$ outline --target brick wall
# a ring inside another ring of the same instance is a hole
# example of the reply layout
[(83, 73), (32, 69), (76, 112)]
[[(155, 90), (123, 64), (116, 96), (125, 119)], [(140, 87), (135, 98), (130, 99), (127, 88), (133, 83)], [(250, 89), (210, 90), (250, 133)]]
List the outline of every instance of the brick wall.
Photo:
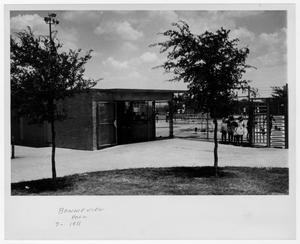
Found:
[(93, 150), (93, 129), (92, 106), (92, 101), (90, 93), (82, 93), (70, 98), (65, 99), (63, 102), (62, 108), (66, 110), (67, 114), (67, 118), (63, 121), (58, 121), (55, 123), (56, 131), (56, 143), (57, 147), (61, 147), (68, 148), (86, 150)]

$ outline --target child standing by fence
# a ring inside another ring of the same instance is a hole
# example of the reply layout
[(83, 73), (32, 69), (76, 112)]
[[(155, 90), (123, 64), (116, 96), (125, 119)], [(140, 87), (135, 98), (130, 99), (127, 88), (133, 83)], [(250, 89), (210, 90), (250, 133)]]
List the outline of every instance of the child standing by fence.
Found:
[(244, 129), (243, 118), (241, 117), (240, 116), (237, 123), (236, 132), (236, 141), (237, 145), (242, 145), (243, 141)]

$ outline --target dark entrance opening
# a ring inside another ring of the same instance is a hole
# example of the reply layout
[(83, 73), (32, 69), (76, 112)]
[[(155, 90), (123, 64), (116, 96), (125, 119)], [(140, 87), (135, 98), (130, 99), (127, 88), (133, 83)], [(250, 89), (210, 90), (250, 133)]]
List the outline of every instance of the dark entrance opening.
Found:
[(150, 101), (117, 101), (117, 140), (118, 144), (123, 144), (151, 140), (155, 139), (155, 127), (154, 102)]

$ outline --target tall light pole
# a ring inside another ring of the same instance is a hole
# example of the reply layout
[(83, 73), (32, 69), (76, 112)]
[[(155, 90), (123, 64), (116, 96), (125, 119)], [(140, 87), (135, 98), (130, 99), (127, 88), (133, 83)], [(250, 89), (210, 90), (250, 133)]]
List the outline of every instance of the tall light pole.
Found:
[(55, 123), (54, 125), (55, 117), (55, 107), (54, 102), (55, 98), (54, 79), (52, 76), (53, 74), (52, 65), (53, 59), (54, 43), (52, 37), (52, 28), (51, 28), (53, 24), (55, 25), (59, 24), (59, 22), (56, 18), (56, 14), (54, 13), (50, 13), (52, 14), (48, 14), (48, 16), (44, 18), (44, 20), (49, 26), (49, 32), (50, 46), (49, 59), (50, 63), (49, 72), (49, 83), (51, 90), (48, 95), (48, 105), (50, 118), (49, 120), (51, 127), (52, 141), (51, 139), (52, 149), (51, 161), (52, 163), (52, 176), (54, 184), (55, 189), (56, 187), (56, 176), (55, 157), (55, 150), (56, 146), (55, 141), (56, 136), (55, 133)]
[(47, 17), (44, 17), (44, 21), (49, 25), (49, 37), (50, 41), (51, 49), (53, 49), (52, 31), (52, 28), (51, 28), (53, 24), (55, 25), (59, 24), (59, 22), (56, 18), (56, 14), (54, 13), (49, 13)]

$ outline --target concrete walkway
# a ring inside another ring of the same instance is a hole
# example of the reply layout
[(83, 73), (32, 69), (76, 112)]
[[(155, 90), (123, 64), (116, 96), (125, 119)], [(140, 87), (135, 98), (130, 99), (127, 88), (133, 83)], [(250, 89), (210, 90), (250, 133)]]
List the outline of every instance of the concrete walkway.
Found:
[[(151, 167), (191, 166), (213, 166), (213, 143), (209, 142), (197, 141), (181, 139), (169, 139), (140, 143), (121, 145), (117, 146), (95, 151), (84, 151), (58, 148), (56, 156), (56, 167), (58, 176), (63, 176), (79, 173), (106, 170), (130, 168)], [(238, 166), (261, 167), (288, 167), (288, 150), (284, 149), (264, 148), (252, 148), (240, 147), (229, 145), (219, 145), (219, 166)], [(51, 177), (51, 148), (36, 148), (16, 146), (15, 150), (17, 158), (11, 161), (11, 174), (12, 182), (27, 181)]]

